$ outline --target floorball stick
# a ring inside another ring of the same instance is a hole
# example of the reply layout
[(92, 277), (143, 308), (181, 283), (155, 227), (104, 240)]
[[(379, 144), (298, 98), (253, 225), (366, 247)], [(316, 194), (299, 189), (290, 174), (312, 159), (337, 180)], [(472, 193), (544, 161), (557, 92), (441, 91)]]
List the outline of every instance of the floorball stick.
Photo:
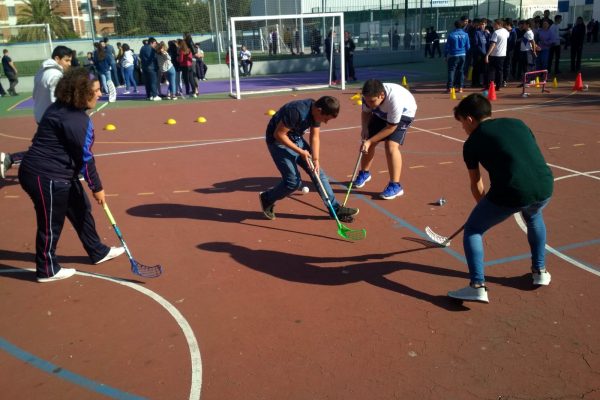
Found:
[(108, 102), (106, 102), (102, 104), (95, 110), (93, 111), (89, 114), (89, 117), (91, 117), (96, 113), (100, 111), (108, 105)]
[(359, 155), (356, 162), (352, 176), (350, 183), (348, 186), (348, 189), (343, 203), (342, 206), (345, 206), (349, 197), (355, 179), (358, 171), (363, 154), (363, 152), (359, 150)]
[(425, 228), (425, 232), (431, 241), (443, 247), (446, 247), (450, 245), (450, 241), (455, 237), (461, 232), (464, 230), (464, 225), (463, 225), (455, 232), (448, 237), (443, 236), (436, 233), (428, 226)]
[(107, 86), (109, 93), (108, 98), (108, 102), (113, 103), (111, 102), (115, 102), (117, 97), (117, 91), (115, 86), (111, 79), (107, 81)]
[(147, 266), (136, 261), (133, 257), (126, 243), (120, 230), (117, 225), (115, 220), (106, 202), (103, 205), (104, 210), (109, 220), (112, 225), (114, 230), (121, 242), (123, 246), (131, 264), (131, 271), (135, 274), (144, 277), (148, 278), (152, 278), (159, 277), (162, 273), (162, 267), (159, 265), (151, 266)]
[(347, 227), (341, 223), (333, 207), (328, 195), (324, 188), (318, 173), (314, 172), (314, 165), (311, 158), (308, 159), (309, 167), (319, 186), (325, 198), (327, 204), (336, 221), (338, 229), (337, 231), (338, 235), (345, 239), (354, 240), (363, 240), (366, 236), (366, 229), (354, 230)]

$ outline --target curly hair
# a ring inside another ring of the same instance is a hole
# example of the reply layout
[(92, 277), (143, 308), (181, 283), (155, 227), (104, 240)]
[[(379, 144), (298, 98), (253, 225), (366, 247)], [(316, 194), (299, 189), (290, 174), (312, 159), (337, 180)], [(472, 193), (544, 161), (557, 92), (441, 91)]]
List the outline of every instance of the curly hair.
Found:
[(83, 67), (76, 67), (68, 70), (60, 80), (57, 85), (55, 90), (55, 94), (57, 101), (71, 106), (75, 108), (85, 110), (89, 101), (93, 98), (94, 94), (93, 85), (98, 79), (94, 76), (91, 76), (87, 70)]

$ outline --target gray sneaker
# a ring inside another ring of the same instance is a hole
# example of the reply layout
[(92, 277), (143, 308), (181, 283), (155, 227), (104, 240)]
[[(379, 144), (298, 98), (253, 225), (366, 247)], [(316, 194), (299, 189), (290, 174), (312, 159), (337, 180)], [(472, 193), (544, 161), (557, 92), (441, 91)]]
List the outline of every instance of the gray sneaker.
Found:
[(274, 204), (267, 204), (265, 197), (265, 192), (260, 192), (259, 194), (259, 198), (262, 210), (264, 215), (270, 220), (274, 220), (276, 217), (274, 211)]
[(0, 153), (0, 176), (3, 180), (6, 176), (6, 172), (11, 168), (13, 163), (11, 157), (9, 153), (1, 152)]

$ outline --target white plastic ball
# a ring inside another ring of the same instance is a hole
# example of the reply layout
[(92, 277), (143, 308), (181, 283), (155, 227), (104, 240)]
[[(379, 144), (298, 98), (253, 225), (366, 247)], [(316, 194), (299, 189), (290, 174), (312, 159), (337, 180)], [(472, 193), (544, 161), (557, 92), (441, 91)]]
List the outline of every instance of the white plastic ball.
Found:
[(302, 187), (302, 190), (301, 190), (303, 194), (305, 194), (309, 193), (310, 189), (306, 186)]

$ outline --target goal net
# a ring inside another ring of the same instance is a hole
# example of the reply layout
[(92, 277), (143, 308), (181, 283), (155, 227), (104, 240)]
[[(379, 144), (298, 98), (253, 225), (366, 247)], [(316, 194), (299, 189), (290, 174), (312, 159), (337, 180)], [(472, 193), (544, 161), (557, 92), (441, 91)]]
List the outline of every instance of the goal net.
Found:
[(242, 95), (333, 87), (345, 90), (344, 28), (344, 20), (343, 13), (320, 13), (316, 14), (300, 14), (265, 16), (231, 17), (228, 32), (229, 45), (228, 49), (230, 74), (230, 96), (240, 99)]

